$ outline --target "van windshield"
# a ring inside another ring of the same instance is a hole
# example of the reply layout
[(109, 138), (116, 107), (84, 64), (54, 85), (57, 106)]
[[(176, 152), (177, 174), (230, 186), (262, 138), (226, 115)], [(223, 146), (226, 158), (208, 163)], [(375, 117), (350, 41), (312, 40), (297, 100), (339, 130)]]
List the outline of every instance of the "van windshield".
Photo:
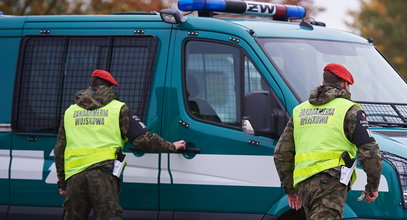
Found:
[(324, 66), (329, 63), (338, 63), (344, 65), (354, 76), (355, 82), (350, 89), (352, 96), (352, 100), (361, 102), (388, 103), (407, 103), (407, 84), (372, 45), (343, 42), (316, 40), (296, 39), (268, 38), (257, 38), (258, 42), (278, 71), (294, 92), (300, 102), (307, 100), (311, 90), (322, 83), (322, 74)]

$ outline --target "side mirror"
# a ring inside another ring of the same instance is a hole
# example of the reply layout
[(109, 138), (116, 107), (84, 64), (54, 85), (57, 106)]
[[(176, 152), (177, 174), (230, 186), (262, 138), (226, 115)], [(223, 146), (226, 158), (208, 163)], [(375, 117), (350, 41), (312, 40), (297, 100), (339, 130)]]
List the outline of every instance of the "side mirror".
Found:
[(245, 133), (258, 136), (262, 136), (269, 137), (274, 139), (278, 139), (282, 133), (285, 127), (286, 123), (286, 119), (285, 112), (278, 107), (273, 109), (271, 101), (270, 93), (267, 91), (253, 91), (246, 94), (244, 101), (244, 109), (242, 121), (242, 129)]

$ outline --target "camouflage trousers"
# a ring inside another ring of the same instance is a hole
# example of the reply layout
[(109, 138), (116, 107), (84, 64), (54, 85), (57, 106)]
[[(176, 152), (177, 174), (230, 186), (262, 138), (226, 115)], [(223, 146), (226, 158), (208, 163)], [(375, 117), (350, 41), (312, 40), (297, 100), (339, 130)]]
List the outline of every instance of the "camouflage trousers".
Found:
[(344, 205), (345, 204), (348, 190), (348, 187), (339, 182), (338, 170), (332, 169), (328, 169), (330, 170), (323, 171), (303, 181), (298, 184), (298, 191), (302, 199), (305, 213), (308, 220), (341, 220), (343, 215)]
[(112, 168), (105, 165), (100, 167), (83, 171), (69, 178), (67, 182), (66, 195), (64, 203), (64, 220), (83, 220), (87, 219), (91, 209), (93, 209), (93, 220), (114, 220), (121, 219), (122, 209), (119, 203), (119, 183), (117, 178), (112, 175)]

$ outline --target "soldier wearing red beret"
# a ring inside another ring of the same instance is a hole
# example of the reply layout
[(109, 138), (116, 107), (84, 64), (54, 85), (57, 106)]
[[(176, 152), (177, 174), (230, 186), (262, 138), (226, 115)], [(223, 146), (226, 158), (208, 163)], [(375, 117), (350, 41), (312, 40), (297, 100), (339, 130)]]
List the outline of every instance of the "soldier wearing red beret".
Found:
[(94, 70), (91, 76), (89, 88), (77, 92), (75, 96), (75, 103), (67, 109), (61, 122), (54, 151), (58, 178), (58, 183), (60, 194), (66, 197), (64, 204), (64, 219), (88, 219), (89, 212), (93, 208), (93, 219), (97, 220), (106, 219), (112, 220), (121, 219), (122, 209), (119, 202), (119, 180), (121, 169), (116, 169), (123, 166), (125, 157), (123, 153), (123, 145), (127, 140), (138, 148), (147, 152), (174, 152), (180, 149), (185, 149), (185, 141), (181, 140), (173, 143), (168, 142), (156, 134), (150, 133), (138, 117), (131, 112), (124, 102), (118, 101), (118, 96), (112, 87), (120, 85), (111, 74), (104, 70)]
[(378, 188), (382, 169), (380, 151), (374, 139), (369, 133), (366, 118), (360, 106), (350, 100), (351, 95), (348, 88), (355, 82), (352, 75), (343, 65), (332, 63), (325, 66), (323, 74), (323, 84), (311, 91), (309, 99), (294, 108), (292, 116), (278, 142), (274, 154), (274, 161), (285, 192), (288, 196), (289, 206), (296, 210), (303, 209), (308, 220), (331, 219), (342, 219), (347, 193), (355, 180), (356, 153), (361, 165), (367, 176), (367, 183), (365, 187), (366, 202), (373, 202), (378, 196)]

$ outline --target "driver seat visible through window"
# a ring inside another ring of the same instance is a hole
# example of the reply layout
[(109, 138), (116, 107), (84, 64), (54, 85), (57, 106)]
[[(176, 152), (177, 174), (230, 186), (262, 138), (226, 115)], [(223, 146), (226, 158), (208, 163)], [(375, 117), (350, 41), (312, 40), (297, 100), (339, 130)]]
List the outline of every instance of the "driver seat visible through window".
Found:
[(190, 111), (192, 115), (198, 118), (210, 121), (217, 122), (221, 122), (220, 118), (219, 117), (213, 107), (205, 100), (199, 97), (201, 91), (195, 77), (191, 75), (187, 75), (187, 96), (188, 106)]

